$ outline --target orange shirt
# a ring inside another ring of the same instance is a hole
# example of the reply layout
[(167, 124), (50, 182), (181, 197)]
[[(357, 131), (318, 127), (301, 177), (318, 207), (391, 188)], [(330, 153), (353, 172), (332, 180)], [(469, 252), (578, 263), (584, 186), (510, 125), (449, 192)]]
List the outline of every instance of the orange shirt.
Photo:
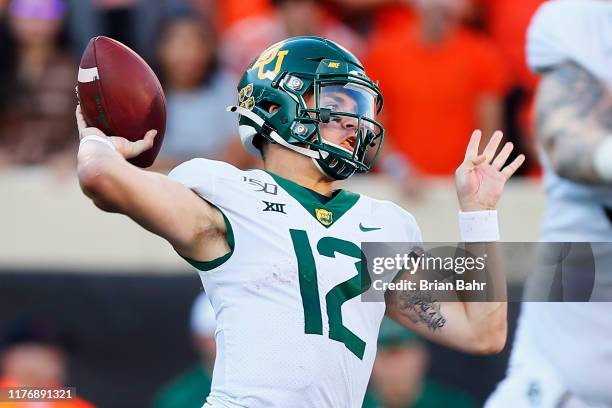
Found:
[(484, 94), (502, 96), (506, 88), (506, 78), (504, 67), (492, 45), (484, 38), (464, 28), (457, 29), (442, 43), (435, 46), (427, 46), (418, 40), (415, 25), (411, 25), (393, 36), (374, 36), (369, 55), (364, 60), (366, 70), (371, 78), (379, 81), (385, 102), (382, 119), (386, 129), (386, 136), (398, 152), (406, 156), (417, 169), (426, 174), (435, 175), (451, 175), (463, 159), (466, 145), (472, 132), (478, 125), (478, 100)]
[(225, 0), (221, 1), (215, 0), (191, 0), (190, 2), (193, 7), (204, 16), (211, 18), (215, 21), (216, 27), (219, 32), (223, 32), (235, 23), (246, 18), (263, 14), (268, 12), (273, 8), (269, 0)]
[(534, 13), (545, 0), (477, 0), (481, 5), (485, 7), (486, 25), (500, 51), (503, 55), (506, 63), (512, 72), (514, 81), (519, 83), (528, 90), (534, 90), (538, 79), (529, 69), (526, 62), (526, 34), (529, 23)]
[(216, 3), (219, 8), (221, 26), (223, 30), (227, 29), (233, 24), (245, 18), (264, 14), (271, 11), (272, 7), (269, 0), (251, 0), (247, 1), (243, 0), (225, 0)]

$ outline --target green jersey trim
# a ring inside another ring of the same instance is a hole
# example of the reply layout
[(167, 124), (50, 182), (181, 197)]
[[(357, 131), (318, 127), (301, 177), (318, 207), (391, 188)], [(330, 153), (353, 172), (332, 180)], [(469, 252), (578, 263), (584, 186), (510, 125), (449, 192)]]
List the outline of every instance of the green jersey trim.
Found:
[(230, 258), (234, 252), (235, 244), (235, 240), (233, 230), (231, 224), (229, 220), (223, 212), (217, 206), (216, 208), (222, 213), (227, 232), (226, 233), (226, 239), (228, 244), (230, 248), (230, 251), (224, 255), (215, 259), (208, 261), (198, 261), (185, 257), (181, 256), (189, 263), (196, 268), (201, 271), (209, 271), (220, 266), (226, 262)]
[(322, 225), (327, 228), (334, 224), (338, 220), (350, 209), (356, 204), (361, 195), (344, 190), (340, 190), (326, 203), (322, 203), (314, 196), (310, 190), (290, 180), (286, 179), (271, 172), (266, 171), (276, 182), (282, 188), (305, 208), (309, 214), (313, 216)]

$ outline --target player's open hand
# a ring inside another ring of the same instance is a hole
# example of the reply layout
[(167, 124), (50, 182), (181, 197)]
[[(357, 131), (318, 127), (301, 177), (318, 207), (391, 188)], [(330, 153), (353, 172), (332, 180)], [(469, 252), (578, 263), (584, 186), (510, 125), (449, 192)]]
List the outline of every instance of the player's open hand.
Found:
[(519, 155), (509, 164), (504, 166), (513, 148), (513, 143), (507, 142), (496, 156), (496, 152), (503, 136), (501, 131), (495, 132), (481, 155), (477, 155), (482, 134), (481, 130), (475, 130), (472, 135), (467, 147), (464, 161), (456, 171), (456, 185), (459, 202), (462, 211), (494, 210), (503, 190), (506, 182), (524, 162), (525, 158), (523, 154)]
[(97, 128), (93, 127), (88, 127), (84, 117), (82, 113), (80, 105), (77, 105), (76, 110), (76, 119), (79, 132), (79, 138), (82, 139), (86, 136), (93, 135), (106, 138), (111, 141), (117, 150), (124, 158), (129, 159), (137, 156), (151, 148), (153, 145), (154, 139), (157, 134), (157, 130), (150, 130), (145, 134), (143, 138), (134, 142), (122, 137), (105, 135), (104, 132)]

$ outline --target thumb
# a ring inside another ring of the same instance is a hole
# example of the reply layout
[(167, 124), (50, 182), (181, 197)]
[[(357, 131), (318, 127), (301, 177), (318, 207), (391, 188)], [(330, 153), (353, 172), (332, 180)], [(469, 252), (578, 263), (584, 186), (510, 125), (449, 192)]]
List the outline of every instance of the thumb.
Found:
[(154, 144), (154, 139), (157, 134), (157, 130), (149, 130), (143, 138), (134, 142), (128, 142), (125, 150), (123, 153), (124, 157), (128, 159), (133, 158), (150, 149)]

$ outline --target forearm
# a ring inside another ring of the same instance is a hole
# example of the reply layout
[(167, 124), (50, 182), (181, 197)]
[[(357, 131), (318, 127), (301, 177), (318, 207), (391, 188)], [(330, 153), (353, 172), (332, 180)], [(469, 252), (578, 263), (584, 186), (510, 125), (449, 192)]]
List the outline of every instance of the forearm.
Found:
[(458, 308), (457, 314), (463, 313), (465, 318), (464, 337), (478, 353), (488, 354), (500, 351), (504, 346), (507, 335), (507, 284), (500, 253), (499, 243), (495, 242), (465, 243), (466, 255), (473, 259), (484, 259), (485, 268), (481, 270), (477, 268), (467, 269), (459, 278), (469, 283), (473, 281), (486, 283), (484, 290), (476, 293), (472, 291), (466, 296), (462, 296), (463, 292), (458, 292), (458, 302), (450, 302), (445, 308)]
[(403, 291), (390, 294), (393, 300), (387, 299), (387, 315), (399, 323), (427, 339), (457, 350), (474, 354), (490, 354), (498, 352), (503, 348), (506, 340), (506, 302), (463, 302), (459, 301), (445, 302), (440, 302), (436, 300), (435, 294), (425, 292)]
[[(458, 292), (458, 296), (465, 315), (466, 325), (471, 334), (475, 335), (475, 340), (486, 354), (501, 349), (505, 343), (507, 331), (507, 283), (500, 251), (499, 236), (496, 213), (488, 212), (486, 218), (481, 219), (477, 218), (464, 221), (461, 230), (462, 240), (466, 241), (463, 253), (456, 253), (457, 257), (461, 256), (473, 260), (472, 265), (484, 265), (484, 268), (473, 267), (467, 268), (459, 275), (455, 274), (455, 278), (459, 278), (467, 282), (473, 282), (484, 283), (484, 290), (477, 292)], [(474, 242), (482, 239), (488, 242)], [(469, 222), (475, 223), (469, 226)], [(482, 223), (492, 225), (486, 226)]]
[(485, 354), (489, 354), (496, 353), (502, 350), (506, 342), (507, 336), (507, 302), (464, 302), (463, 304), (469, 329), (474, 342), (474, 348), (478, 353)]
[(548, 143), (543, 143), (543, 149), (552, 168), (559, 176), (581, 183), (601, 183), (605, 182), (594, 166), (594, 159), (598, 149), (607, 136), (607, 134), (596, 128), (589, 130), (585, 129), (583, 123), (577, 122), (573, 124), (566, 123), (562, 118), (550, 118), (545, 127), (539, 129), (540, 134), (549, 138)]
[[(612, 154), (601, 150), (612, 133), (612, 98), (606, 86), (581, 67), (571, 63), (567, 63), (545, 74), (539, 86), (536, 102), (536, 126), (538, 142), (553, 170), (562, 177), (581, 183), (611, 183), (612, 170), (606, 171), (606, 167), (612, 162)], [(604, 168), (598, 168), (598, 156)]]
[[(496, 213), (484, 210), (483, 203), (477, 200), (470, 203), (474, 211), (482, 211), (476, 212), (461, 213), (459, 217), (462, 240), (467, 243), (457, 248), (453, 256), (457, 261), (456, 266), (450, 275), (439, 277), (451, 284), (454, 289), (442, 291), (432, 291), (428, 293), (402, 293), (396, 309), (409, 318), (412, 323), (423, 325), (434, 331), (428, 335), (433, 339), (438, 338), (442, 343), (467, 352), (487, 354), (501, 350), (505, 344), (506, 334), (506, 281), (499, 251), (499, 244), (495, 241), (499, 239)], [(465, 282), (482, 285), (479, 290), (461, 290), (458, 285)], [(426, 323), (435, 316), (430, 311), (435, 311), (439, 316), (434, 320), (445, 323), (436, 327)], [(465, 208), (467, 204), (460, 199), (461, 207)], [(432, 281), (436, 277), (429, 276), (427, 280)], [(436, 299), (444, 300), (438, 303)]]
[[(413, 287), (420, 288), (422, 281), (452, 283), (456, 290), (457, 278), (467, 282), (486, 282), (487, 287), (496, 292), (487, 297), (486, 291), (480, 292), (469, 291), (469, 296), (462, 296), (460, 291), (452, 290), (391, 290), (386, 293), (387, 314), (396, 321), (430, 340), (461, 351), (478, 354), (489, 354), (500, 350), (504, 346), (506, 335), (506, 312), (505, 293), (505, 278), (501, 283), (499, 277), (494, 278), (490, 275), (501, 274), (501, 269), (491, 266), (498, 263), (496, 259), (497, 244), (491, 243), (467, 244), (467, 253), (458, 248), (455, 258), (482, 257), (486, 253), (485, 271), (464, 272), (460, 275), (455, 272), (442, 276), (425, 275), (425, 273), (437, 273), (424, 268), (413, 274), (406, 270), (397, 280), (415, 282)], [(408, 282), (405, 282), (405, 287), (410, 287)]]

